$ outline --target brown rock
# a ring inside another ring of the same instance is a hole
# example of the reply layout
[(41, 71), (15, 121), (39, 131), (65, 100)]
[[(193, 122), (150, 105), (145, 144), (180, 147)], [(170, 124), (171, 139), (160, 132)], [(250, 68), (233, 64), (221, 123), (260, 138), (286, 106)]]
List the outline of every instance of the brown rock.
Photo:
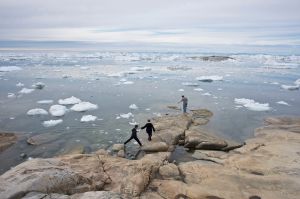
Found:
[(163, 152), (168, 151), (169, 146), (164, 142), (149, 142), (151, 143), (147, 143), (142, 146), (141, 149), (142, 150), (146, 152)]
[(35, 135), (27, 139), (27, 143), (31, 145), (39, 145), (54, 141), (58, 139), (59, 139), (60, 135), (58, 134), (48, 133), (44, 133), (46, 134), (41, 134)]
[(13, 133), (0, 133), (0, 153), (2, 152), (11, 146), (16, 143), (17, 139), (16, 135)]

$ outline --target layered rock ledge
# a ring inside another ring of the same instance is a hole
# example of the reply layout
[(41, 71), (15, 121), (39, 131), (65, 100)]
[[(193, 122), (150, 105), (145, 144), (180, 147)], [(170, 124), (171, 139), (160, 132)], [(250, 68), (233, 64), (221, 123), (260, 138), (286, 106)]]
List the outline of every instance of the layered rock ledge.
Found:
[[(192, 114), (186, 115), (165, 116), (153, 119), (157, 130), (152, 142), (142, 147), (147, 153), (138, 160), (129, 160), (121, 157), (109, 155), (106, 150), (100, 150), (92, 154), (75, 154), (45, 159), (36, 158), (25, 162), (13, 168), (0, 176), (0, 199), (46, 199), (55, 198), (60, 199), (133, 198), (150, 199), (183, 198), (208, 199), (269, 199), (294, 199), (299, 198), (300, 192), (300, 119), (284, 118), (266, 118), (266, 125), (256, 130), (255, 137), (246, 141), (243, 145), (219, 138), (201, 129), (201, 125), (207, 123), (213, 114), (206, 110), (196, 110)], [(168, 161), (176, 144), (181, 144), (194, 150), (195, 160), (187, 162), (173, 163)], [(117, 145), (113, 147), (115, 151), (125, 151), (121, 145)]]

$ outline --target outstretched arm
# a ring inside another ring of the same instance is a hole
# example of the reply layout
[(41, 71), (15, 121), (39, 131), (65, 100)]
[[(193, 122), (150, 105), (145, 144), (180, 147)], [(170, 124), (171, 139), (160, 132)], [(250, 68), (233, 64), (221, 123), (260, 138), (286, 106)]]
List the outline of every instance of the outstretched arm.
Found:
[(140, 128), (143, 129), (147, 126), (145, 124), (143, 127)]

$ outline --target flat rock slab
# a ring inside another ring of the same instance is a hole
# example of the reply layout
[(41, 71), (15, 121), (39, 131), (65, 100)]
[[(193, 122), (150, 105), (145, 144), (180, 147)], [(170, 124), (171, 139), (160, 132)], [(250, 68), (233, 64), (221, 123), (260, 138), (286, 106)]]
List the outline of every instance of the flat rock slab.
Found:
[(169, 146), (164, 142), (149, 142), (151, 143), (144, 144), (141, 149), (142, 150), (146, 152), (163, 152), (168, 151)]
[(31, 145), (39, 145), (51, 142), (57, 140), (62, 135), (56, 134), (47, 133), (43, 134), (35, 135), (27, 139), (27, 143)]
[(17, 136), (13, 133), (5, 133), (0, 132), (0, 152), (2, 152), (11, 146), (16, 143), (17, 139)]
[(112, 150), (116, 152), (121, 151), (119, 150), (124, 150), (124, 144), (115, 144), (112, 146)]

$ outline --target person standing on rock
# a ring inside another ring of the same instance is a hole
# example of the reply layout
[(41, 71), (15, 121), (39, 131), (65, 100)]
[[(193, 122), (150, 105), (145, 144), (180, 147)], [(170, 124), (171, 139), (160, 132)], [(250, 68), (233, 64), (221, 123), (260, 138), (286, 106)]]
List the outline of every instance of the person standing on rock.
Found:
[(186, 98), (183, 94), (182, 97), (182, 98), (178, 103), (182, 102), (183, 104), (183, 113), (186, 113), (187, 105), (188, 105), (188, 101), (187, 96)]
[(141, 147), (142, 145), (140, 141), (137, 136), (137, 131), (138, 125), (134, 125), (136, 126), (132, 129), (132, 132), (131, 137), (123, 144), (125, 145), (130, 141), (133, 139), (135, 139)]
[(142, 129), (146, 128), (146, 131), (148, 135), (148, 140), (151, 141), (152, 133), (152, 129), (155, 133), (155, 129), (153, 125), (150, 121), (150, 119), (148, 119), (148, 122), (142, 127), (140, 128)]

